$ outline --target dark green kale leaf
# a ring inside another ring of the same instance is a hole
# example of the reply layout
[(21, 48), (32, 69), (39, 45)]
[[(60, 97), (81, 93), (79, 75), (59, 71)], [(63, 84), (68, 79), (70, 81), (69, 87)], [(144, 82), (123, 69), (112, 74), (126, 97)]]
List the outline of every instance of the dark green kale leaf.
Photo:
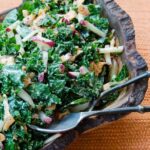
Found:
[(108, 105), (114, 101), (119, 97), (120, 93), (120, 91), (116, 91), (116, 92), (111, 93), (106, 96), (104, 96), (101, 100), (99, 106), (102, 108), (107, 106), (105, 105)]
[(47, 106), (53, 104), (59, 104), (61, 103), (61, 99), (55, 95), (51, 93), (49, 86), (47, 84), (39, 83), (35, 83), (33, 84), (27, 89), (32, 98), (38, 101), (39, 103), (39, 101), (43, 101)]
[(91, 23), (98, 27), (100, 29), (106, 32), (106, 34), (109, 28), (109, 22), (107, 18), (103, 18), (98, 15), (93, 15), (86, 18), (90, 23)]
[(66, 74), (60, 72), (60, 65), (62, 64), (58, 63), (51, 63), (53, 64), (49, 65), (48, 70), (48, 81), (49, 87), (51, 92), (55, 94), (59, 94), (57, 95), (61, 94), (61, 93), (65, 87), (67, 78)]
[(49, 86), (51, 90), (51, 92), (59, 95), (60, 93), (61, 95), (61, 93), (65, 87), (66, 83), (66, 81), (62, 79), (63, 80), (57, 79), (53, 80), (55, 79), (50, 79), (49, 82)]
[(30, 13), (38, 14), (39, 9), (44, 8), (46, 6), (43, 2), (42, 4), (42, 1), (38, 0), (34, 0), (34, 2), (30, 0), (26, 0), (18, 10), (19, 14), (18, 12), (18, 17), (21, 21), (23, 18), (22, 10), (26, 10)]
[(91, 61), (99, 62), (102, 57), (98, 52), (97, 49), (99, 46), (99, 44), (98, 43), (90, 42), (88, 43), (87, 43), (82, 46), (82, 51), (83, 49), (84, 55), (82, 56), (82, 60), (81, 60), (77, 63), (79, 63), (79, 66), (85, 65), (83, 66), (89, 67)]
[[(30, 110), (31, 108), (28, 103), (27, 103), (23, 101), (18, 97), (10, 96), (12, 97), (8, 97), (10, 109), (10, 112), (13, 116), (15, 120), (15, 123), (10, 127), (9, 131), (5, 132), (6, 140), (5, 145), (5, 149), (8, 150), (20, 150), (20, 148), (24, 150), (33, 150), (33, 149), (37, 150), (43, 146), (44, 142), (43, 140), (39, 140), (39, 138), (45, 139), (46, 137), (47, 139), (47, 134), (41, 135), (43, 134), (37, 135), (35, 136), (32, 132), (31, 130), (27, 129), (27, 124), (31, 124), (31, 120), (33, 113), (35, 112)], [(1, 113), (1, 106), (0, 108), (0, 115)]]
[(69, 39), (73, 37), (71, 36), (72, 34), (72, 30), (68, 27), (67, 26), (65, 23), (62, 23), (62, 26), (58, 28), (58, 32), (57, 39), (59, 41), (66, 41), (71, 40)]
[(120, 72), (117, 76), (115, 80), (117, 81), (121, 81), (128, 77), (129, 75), (129, 73), (126, 65), (123, 65), (123, 66)]
[(90, 13), (90, 15), (101, 15), (102, 11), (101, 7), (99, 6), (101, 5), (88, 4), (88, 9)]
[(48, 27), (49, 28), (47, 28), (45, 33), (43, 33), (43, 36), (54, 41), (56, 41), (57, 32), (56, 34), (54, 31), (54, 30)]
[(15, 121), (25, 124), (29, 124), (31, 123), (32, 113), (30, 107), (30, 105), (29, 104), (18, 97), (16, 96), (10, 96), (12, 97), (8, 97), (10, 108), (10, 112), (13, 116), (15, 119)]
[[(117, 80), (117, 82), (121, 81), (125, 79), (129, 76), (129, 73), (126, 65), (123, 65), (123, 66), (120, 72), (117, 76), (115, 80), (114, 79), (115, 83)], [(103, 104), (107, 104), (108, 102), (112, 102), (117, 99), (120, 93), (120, 90), (117, 91), (112, 93), (111, 93), (106, 96), (102, 99)]]
[[(34, 5), (32, 1), (28, 0), (26, 0), (19, 9), (19, 13), (21, 13), (18, 15), (22, 15), (22, 11), (22, 10), (26, 10), (29, 11), (30, 14), (33, 10), (34, 12)], [(24, 16), (22, 16), (22, 17), (23, 17)]]
[(17, 143), (15, 143), (15, 140), (14, 142), (13, 137), (11, 131), (10, 132), (6, 134), (6, 141), (5, 146), (5, 150), (19, 150), (18, 145), (17, 147)]
[(0, 120), (3, 120), (4, 112), (4, 110), (3, 101), (0, 101)]
[(82, 76), (82, 75), (78, 78), (77, 78), (75, 82), (71, 84), (71, 86), (72, 92), (80, 96), (81, 97), (83, 97), (91, 100), (93, 98), (98, 97), (101, 91), (102, 91), (103, 83), (103, 81), (104, 83), (103, 78), (99, 78), (94, 75), (94, 73), (89, 73), (87, 74)]
[(1, 92), (1, 93), (5, 94), (9, 93), (9, 94), (11, 93), (12, 94), (16, 92), (18, 92), (18, 90), (23, 88), (24, 86), (23, 82), (22, 81), (23, 78), (25, 74), (24, 73), (21, 69), (19, 69), (17, 65), (13, 65), (11, 66), (4, 66), (2, 70), (1, 71), (0, 76)]
[(25, 128), (27, 127), (17, 124), (19, 123), (15, 123), (11, 128), (9, 132), (5, 133), (6, 137), (6, 142), (4, 146), (5, 146), (5, 150), (20, 150), (20, 147), (23, 150), (37, 150), (41, 148), (44, 144), (44, 141), (39, 139), (44, 139), (48, 138), (48, 135), (47, 134), (43, 135), (41, 133), (40, 137), (39, 134), (35, 135), (36, 134), (30, 131), (31, 130), (27, 131)]
[(51, 64), (48, 66), (48, 78), (51, 79), (55, 79), (55, 78), (59, 79), (63, 79), (65, 76), (65, 74), (61, 73), (60, 68), (61, 63), (57, 62), (56, 64), (55, 62)]
[(70, 52), (71, 52), (73, 55), (76, 50), (75, 46), (80, 46), (81, 42), (82, 41), (80, 36), (75, 34), (73, 34), (72, 30), (65, 25), (66, 24), (60, 24), (62, 25), (57, 28), (58, 31), (55, 31), (49, 28), (47, 30), (45, 34), (44, 33), (44, 37), (45, 37), (54, 41), (55, 41), (56, 44), (54, 49), (55, 53), (60, 55), (65, 53)]
[[(17, 64), (21, 64), (22, 66), (26, 66), (28, 72), (35, 72), (40, 73), (44, 71), (45, 69), (42, 59), (42, 55), (40, 51), (37, 46), (33, 43), (33, 44), (29, 42), (30, 43), (26, 43), (26, 45), (25, 50), (27, 46), (29, 46), (28, 49), (30, 51), (26, 51), (26, 52), (22, 57), (18, 57), (16, 62)], [(31, 52), (30, 50), (31, 48)]]
[(19, 52), (20, 46), (16, 44), (16, 40), (15, 37), (9, 38), (6, 33), (6, 27), (2, 24), (0, 24), (0, 38), (1, 36), (0, 41), (0, 55), (17, 55)]

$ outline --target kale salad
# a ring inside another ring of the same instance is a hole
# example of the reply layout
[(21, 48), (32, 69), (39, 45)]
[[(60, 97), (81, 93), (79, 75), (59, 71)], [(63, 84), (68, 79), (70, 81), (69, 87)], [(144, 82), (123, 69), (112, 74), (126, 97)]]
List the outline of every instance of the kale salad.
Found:
[[(112, 29), (107, 18), (103, 17), (101, 6), (89, 0), (26, 0), (20, 8), (10, 11), (0, 25), (0, 149), (11, 150), (37, 150), (43, 147), (44, 145), (61, 136), (60, 134), (53, 135), (34, 132), (28, 127), (28, 124), (38, 125), (45, 128), (55, 121), (60, 119), (72, 111), (87, 111), (91, 101), (99, 97), (102, 92), (110, 88), (127, 80), (128, 78), (128, 71), (126, 65), (122, 62), (121, 57), (124, 47), (119, 45), (118, 39), (115, 35), (115, 30)], [(107, 105), (117, 99), (121, 92), (119, 91), (107, 96), (104, 100), (100, 101), (99, 105), (99, 109)]]

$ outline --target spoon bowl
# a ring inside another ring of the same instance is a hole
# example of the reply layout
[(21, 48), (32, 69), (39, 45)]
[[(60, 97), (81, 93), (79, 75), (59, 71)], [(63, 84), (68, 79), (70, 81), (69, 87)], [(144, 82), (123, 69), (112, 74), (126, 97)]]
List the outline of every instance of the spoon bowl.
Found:
[(104, 115), (117, 114), (122, 113), (137, 112), (142, 113), (146, 112), (150, 112), (150, 106), (142, 106), (138, 105), (140, 106), (126, 107), (122, 108), (108, 109), (97, 111), (81, 112), (76, 113), (72, 113), (66, 116), (60, 121), (53, 124), (48, 128), (47, 129), (41, 128), (37, 126), (33, 125), (29, 125), (30, 128), (37, 131), (45, 133), (59, 133), (68, 131), (72, 129), (73, 129), (78, 126), (79, 123), (84, 119), (91, 116), (98, 115)]

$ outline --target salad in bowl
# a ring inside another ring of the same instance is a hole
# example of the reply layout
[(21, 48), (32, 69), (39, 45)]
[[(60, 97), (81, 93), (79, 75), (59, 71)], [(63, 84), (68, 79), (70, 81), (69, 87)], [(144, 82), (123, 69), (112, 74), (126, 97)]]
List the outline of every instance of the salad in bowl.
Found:
[[(115, 34), (115, 30), (111, 28), (108, 19), (103, 16), (101, 6), (88, 0), (87, 1), (81, 0), (27, 0), (21, 7), (13, 10), (8, 14), (0, 25), (0, 84), (0, 149), (11, 150), (33, 150), (40, 149), (45, 144), (51, 141), (50, 135), (38, 133), (34, 132), (28, 128), (28, 124), (37, 125), (41, 127), (48, 127), (55, 121), (59, 120), (71, 112), (78, 111), (84, 111), (88, 110), (91, 101), (98, 98), (101, 93), (110, 88), (127, 80), (129, 75), (126, 65), (122, 62), (121, 55), (124, 48), (119, 45), (119, 41)], [(102, 108), (117, 99), (121, 92), (117, 91), (106, 97), (100, 101), (97, 107), (98, 109)], [(60, 136), (55, 135), (54, 139)]]

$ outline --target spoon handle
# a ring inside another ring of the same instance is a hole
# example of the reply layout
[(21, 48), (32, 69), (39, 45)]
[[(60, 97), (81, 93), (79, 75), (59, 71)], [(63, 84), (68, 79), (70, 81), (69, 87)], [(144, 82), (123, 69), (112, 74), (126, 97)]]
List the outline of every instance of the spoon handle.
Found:
[(150, 76), (150, 71), (148, 71), (146, 72), (131, 79), (130, 79), (127, 81), (114, 87), (113, 87), (110, 89), (103, 92), (102, 92), (100, 96), (97, 100), (93, 101), (92, 105), (89, 110), (89, 111), (93, 110), (93, 108), (97, 105), (101, 98), (113, 92), (115, 92), (115, 91), (125, 87), (138, 81), (145, 78), (149, 78)]
[(94, 111), (82, 112), (82, 119), (92, 116), (99, 115), (104, 115), (117, 114), (124, 113), (137, 112), (142, 113), (146, 112), (150, 112), (150, 106), (145, 106), (137, 105), (139, 106), (125, 107), (121, 108), (107, 109), (98, 111)]

